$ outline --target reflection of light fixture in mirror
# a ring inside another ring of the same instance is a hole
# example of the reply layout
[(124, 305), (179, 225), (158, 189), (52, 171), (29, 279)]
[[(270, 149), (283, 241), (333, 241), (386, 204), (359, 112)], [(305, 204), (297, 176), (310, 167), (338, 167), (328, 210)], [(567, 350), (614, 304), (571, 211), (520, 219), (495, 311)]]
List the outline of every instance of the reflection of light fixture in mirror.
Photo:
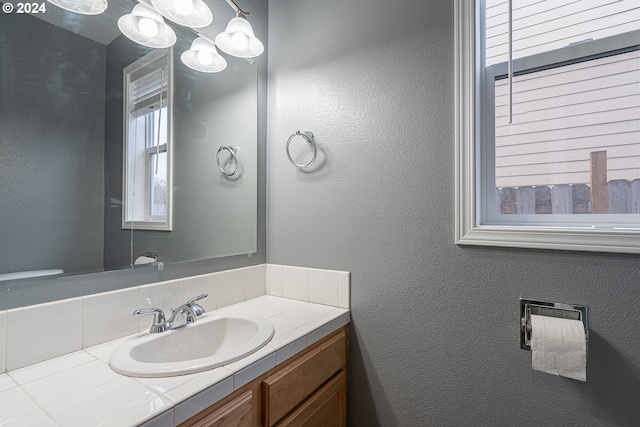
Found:
[(200, 72), (213, 73), (222, 71), (226, 68), (227, 64), (226, 60), (219, 54), (214, 43), (199, 35), (193, 42), (190, 49), (186, 51), (181, 55), (181, 59), (184, 64), (190, 68)]
[(247, 21), (244, 13), (238, 11), (235, 17), (230, 20), (224, 32), (217, 35), (215, 39), (216, 45), (224, 52), (231, 55), (242, 58), (252, 58), (258, 56), (264, 51), (264, 47), (262, 43), (259, 39), (255, 37), (251, 24)]
[(155, 10), (143, 4), (137, 4), (133, 9), (131, 13), (123, 16), (118, 20), (118, 27), (125, 36), (139, 44), (153, 48), (167, 48), (175, 44), (177, 38), (175, 33), (172, 28), (165, 23), (162, 15)]
[(213, 14), (207, 5), (201, 0), (151, 0), (154, 7), (166, 18), (178, 24), (194, 28), (200, 28), (209, 25), (213, 19)]
[(97, 15), (103, 13), (107, 9), (108, 5), (107, 0), (47, 0), (51, 3), (63, 9), (68, 11), (85, 15)]

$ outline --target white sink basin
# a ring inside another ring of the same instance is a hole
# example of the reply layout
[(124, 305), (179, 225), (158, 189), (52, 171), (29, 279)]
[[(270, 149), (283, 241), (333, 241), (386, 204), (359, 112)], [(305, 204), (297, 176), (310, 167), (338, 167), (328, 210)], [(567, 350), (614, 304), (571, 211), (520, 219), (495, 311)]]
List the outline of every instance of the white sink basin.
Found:
[(159, 333), (142, 334), (128, 339), (118, 346), (111, 355), (110, 365), (113, 370), (125, 375), (139, 377), (158, 377), (182, 375), (207, 370), (236, 361), (258, 350), (271, 340), (274, 333), (274, 327), (267, 319), (257, 316), (245, 314), (220, 314), (210, 313), (202, 316), (194, 323), (182, 328)]

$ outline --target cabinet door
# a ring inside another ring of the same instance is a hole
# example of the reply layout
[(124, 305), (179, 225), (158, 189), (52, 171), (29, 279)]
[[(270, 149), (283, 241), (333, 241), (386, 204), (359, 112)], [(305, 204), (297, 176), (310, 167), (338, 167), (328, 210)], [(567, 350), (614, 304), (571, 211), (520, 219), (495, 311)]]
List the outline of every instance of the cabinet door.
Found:
[(196, 422), (189, 424), (193, 427), (252, 427), (252, 391), (247, 391), (227, 404)]
[(277, 427), (346, 427), (347, 423), (346, 396), (347, 390), (346, 373), (342, 371), (315, 393), (312, 396), (278, 424)]
[(344, 330), (324, 342), (318, 347), (274, 373), (263, 382), (263, 408), (265, 425), (269, 427), (275, 424), (300, 404), (337, 373), (346, 367), (346, 352), (347, 346), (346, 333)]

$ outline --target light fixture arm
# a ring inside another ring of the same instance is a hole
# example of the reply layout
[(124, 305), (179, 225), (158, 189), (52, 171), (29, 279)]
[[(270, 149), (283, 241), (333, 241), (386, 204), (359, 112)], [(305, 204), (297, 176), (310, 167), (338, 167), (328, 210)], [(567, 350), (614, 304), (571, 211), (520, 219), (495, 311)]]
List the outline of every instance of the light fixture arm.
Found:
[(140, 3), (150, 8), (155, 10), (155, 9), (150, 0), (137, 0), (137, 3)]
[[(241, 9), (240, 8), (233, 0), (226, 0), (227, 3), (235, 10), (237, 15), (235, 16), (239, 16), (239, 14), (245, 15), (249, 15), (249, 12), (246, 12)], [(240, 16), (243, 17), (245, 16)]]
[(199, 37), (215, 45), (215, 43), (214, 39), (208, 37), (199, 32), (194, 30), (195, 29), (191, 29), (196, 36), (197, 37)]

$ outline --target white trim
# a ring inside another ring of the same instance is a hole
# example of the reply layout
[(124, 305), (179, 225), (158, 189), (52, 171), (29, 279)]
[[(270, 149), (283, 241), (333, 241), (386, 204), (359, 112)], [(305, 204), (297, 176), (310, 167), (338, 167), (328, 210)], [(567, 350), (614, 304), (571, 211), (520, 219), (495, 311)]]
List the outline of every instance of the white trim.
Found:
[(640, 232), (635, 230), (613, 229), (601, 229), (589, 227), (566, 227), (494, 226), (484, 226), (478, 225), (479, 212), (476, 203), (477, 173), (476, 124), (476, 93), (478, 89), (475, 82), (479, 69), (476, 63), (475, 50), (475, 27), (476, 23), (475, 0), (455, 0), (454, 10), (455, 24), (455, 171), (455, 243), (459, 245), (470, 245), (606, 252), (640, 253)]
[(455, 116), (455, 192), (455, 243), (464, 245), (468, 239), (468, 235), (475, 227), (475, 174), (476, 170), (474, 136), (475, 99), (474, 44), (474, 2), (466, 0), (456, 0), (454, 8), (455, 24)]

